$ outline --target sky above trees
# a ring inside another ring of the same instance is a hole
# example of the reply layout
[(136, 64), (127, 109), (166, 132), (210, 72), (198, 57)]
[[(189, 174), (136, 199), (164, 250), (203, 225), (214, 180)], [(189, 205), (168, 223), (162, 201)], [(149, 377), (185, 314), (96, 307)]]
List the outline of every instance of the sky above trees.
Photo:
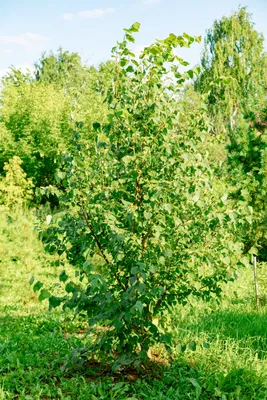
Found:
[[(267, 17), (267, 0), (248, 0), (244, 3), (239, 0), (226, 0), (222, 1), (206, 0), (191, 0), (187, 2), (180, 0), (75, 0), (47, 0), (43, 2), (37, 2), (33, 0), (12, 0), (6, 1), (0, 0), (0, 76), (4, 74), (11, 65), (29, 69), (44, 51), (57, 50), (60, 46), (67, 50), (79, 52), (86, 63), (96, 64), (109, 58), (111, 49), (114, 45), (123, 35), (123, 28), (129, 26), (136, 21), (141, 22), (141, 29), (136, 42), (133, 46), (133, 50), (137, 52), (156, 38), (163, 38), (170, 32), (177, 34), (185, 32), (194, 35), (203, 35), (206, 29), (210, 27), (214, 20), (223, 16), (238, 8), (239, 5), (248, 6), (248, 11), (253, 14), (256, 29), (267, 37), (267, 27), (265, 22)], [(197, 44), (189, 50), (184, 50), (179, 53), (193, 64), (199, 63), (202, 46)]]

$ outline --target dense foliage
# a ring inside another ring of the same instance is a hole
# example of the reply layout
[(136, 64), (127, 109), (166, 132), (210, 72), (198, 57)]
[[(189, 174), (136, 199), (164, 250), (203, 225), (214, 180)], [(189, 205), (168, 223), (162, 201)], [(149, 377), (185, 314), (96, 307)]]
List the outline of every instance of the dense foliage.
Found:
[(8, 207), (21, 206), (26, 204), (33, 199), (33, 187), (32, 180), (26, 178), (26, 174), (21, 168), (22, 161), (19, 157), (15, 156), (8, 162), (4, 166), (5, 176), (0, 181), (0, 204)]
[(266, 79), (267, 61), (266, 52), (264, 52), (264, 37), (256, 31), (250, 15), (245, 8), (240, 8), (229, 17), (223, 17), (220, 21), (215, 21), (213, 26), (207, 33), (205, 40), (205, 49), (202, 59), (203, 70), (195, 84), (196, 91), (207, 94), (207, 106), (210, 118), (212, 132), (217, 134), (218, 142), (222, 140), (226, 145), (227, 152), (224, 157), (224, 180), (230, 188), (230, 192), (235, 203), (244, 202), (250, 207), (251, 213), (244, 218), (246, 229), (239, 233), (244, 246), (244, 252), (260, 252), (262, 256), (266, 258), (266, 216), (266, 117), (266, 95), (267, 83)]
[(160, 319), (163, 311), (178, 303), (183, 306), (194, 297), (210, 300), (220, 295), (223, 283), (233, 279), (234, 271), (246, 262), (248, 252), (264, 254), (267, 248), (266, 227), (267, 156), (266, 149), (267, 104), (266, 93), (267, 60), (262, 36), (256, 30), (245, 8), (240, 8), (230, 16), (217, 21), (207, 32), (201, 66), (190, 68), (187, 62), (177, 55), (176, 48), (189, 46), (202, 39), (185, 34), (178, 36), (172, 34), (148, 47), (138, 56), (132, 52), (131, 46), (139, 29), (138, 22), (125, 31), (125, 38), (112, 49), (112, 59), (97, 68), (84, 65), (79, 55), (61, 49), (56, 53), (43, 54), (36, 64), (33, 74), (13, 69), (2, 81), (0, 119), (0, 202), (8, 207), (31, 202), (38, 206), (47, 200), (54, 211), (45, 218), (48, 225), (39, 232), (47, 250), (60, 256), (59, 265), (72, 264), (76, 270), (76, 281), (64, 269), (60, 274), (60, 280), (65, 287), (65, 295), (57, 296), (37, 281), (34, 286), (35, 290), (41, 289), (40, 299), (49, 299), (50, 308), (61, 306), (73, 309), (88, 320), (90, 332), (95, 334), (91, 347), (81, 353), (86, 357), (89, 350), (99, 358), (115, 360), (114, 369), (130, 364), (139, 364), (148, 358), (151, 345), (161, 342), (170, 353), (172, 344), (170, 332)]
[(106, 117), (106, 106), (102, 101), (107, 89), (106, 86), (111, 79), (111, 72), (114, 67), (112, 63), (103, 64), (98, 68), (88, 68), (82, 64), (79, 56), (75, 53), (70, 54), (60, 50), (59, 54), (43, 56), (36, 66), (35, 76), (23, 75), (20, 71), (12, 70), (4, 79), (1, 94), (0, 123), (0, 171), (3, 170), (3, 164), (15, 155), (20, 157), (23, 162), (23, 168), (29, 177), (33, 179), (34, 184), (37, 188), (44, 186), (56, 185), (55, 174), (58, 167), (58, 157), (66, 150), (70, 151), (73, 145), (73, 119), (83, 121), (83, 129), (80, 134), (89, 145), (94, 139), (87, 136), (89, 130), (96, 117), (101, 123)]
[[(233, 211), (225, 193), (222, 197), (214, 190), (212, 170), (197, 148), (205, 142), (208, 130), (205, 121), (205, 111), (190, 114), (186, 125), (179, 124), (179, 111), (177, 101), (183, 82), (198, 73), (198, 69), (190, 69), (181, 74), (179, 66), (187, 64), (173, 52), (176, 47), (187, 47), (199, 39), (186, 35), (178, 36), (172, 35), (146, 48), (138, 59), (129, 49), (128, 42), (134, 41), (133, 33), (140, 29), (137, 23), (126, 31), (125, 39), (112, 50), (117, 63), (116, 78), (107, 98), (109, 109), (108, 122), (104, 124), (95, 123), (96, 139), (96, 150), (87, 152), (78, 142), (78, 154), (64, 157), (65, 167), (60, 175), (66, 190), (61, 200), (68, 211), (41, 235), (49, 250), (67, 254), (68, 260), (76, 266), (81, 276), (81, 284), (66, 283), (66, 291), (71, 295), (61, 298), (50, 297), (50, 306), (57, 306), (63, 302), (65, 307), (75, 308), (77, 313), (86, 314), (90, 327), (101, 325), (107, 326), (94, 345), (94, 352), (108, 354), (116, 358), (115, 368), (148, 358), (149, 347), (154, 343), (163, 343), (170, 350), (171, 339), (169, 334), (155, 324), (154, 318), (165, 308), (178, 303), (185, 304), (191, 296), (207, 299), (220, 294), (220, 284), (231, 279), (233, 272), (232, 265), (239, 266), (242, 246), (235, 238), (235, 231), (242, 226), (238, 207)], [(63, 271), (60, 279), (69, 280)]]
[(197, 80), (195, 85), (197, 90), (203, 93), (208, 92), (208, 108), (212, 121), (213, 129), (214, 133), (227, 135), (228, 127), (233, 124), (234, 118), (236, 115), (248, 110), (251, 98), (257, 98), (263, 94), (266, 88), (266, 74), (267, 60), (264, 51), (264, 37), (256, 31), (250, 15), (245, 8), (240, 8), (229, 17), (225, 17), (215, 22), (212, 28), (208, 30), (205, 39), (205, 47), (201, 62), (203, 68), (203, 72)]

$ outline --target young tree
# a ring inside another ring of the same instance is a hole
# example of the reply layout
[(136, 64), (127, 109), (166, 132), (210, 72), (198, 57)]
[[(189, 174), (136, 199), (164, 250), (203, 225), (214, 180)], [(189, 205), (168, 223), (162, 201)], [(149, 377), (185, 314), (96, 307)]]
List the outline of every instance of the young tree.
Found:
[(136, 22), (131, 28), (125, 30), (125, 39), (113, 49), (117, 69), (112, 88), (108, 93), (107, 101), (109, 106), (108, 122), (104, 124), (94, 123), (97, 139), (94, 153), (78, 147), (77, 153), (64, 158), (65, 167), (61, 170), (61, 178), (66, 188), (66, 194), (61, 200), (67, 211), (54, 219), (55, 223), (41, 234), (47, 250), (66, 253), (67, 259), (79, 270), (81, 284), (73, 283), (63, 270), (59, 279), (66, 283), (66, 296), (61, 298), (50, 296), (50, 307), (64, 305), (87, 317), (90, 327), (106, 325), (104, 330), (100, 328), (91, 348), (94, 353), (103, 358), (108, 355), (116, 359), (114, 368), (146, 360), (150, 346), (154, 343), (163, 343), (170, 351), (171, 338), (168, 331), (164, 331), (154, 323), (154, 317), (164, 309), (177, 303), (185, 304), (191, 295), (207, 299), (220, 294), (220, 284), (232, 278), (233, 267), (239, 264), (241, 246), (235, 239), (234, 230), (240, 224), (239, 209), (233, 210), (225, 195), (219, 200), (213, 189), (212, 172), (205, 160), (197, 150), (198, 144), (205, 140), (205, 114), (191, 118), (185, 126), (179, 124), (179, 110), (177, 106), (177, 96), (185, 80), (193, 76), (198, 70), (191, 69), (182, 74), (179, 68), (182, 61), (174, 52), (176, 47), (188, 47), (198, 39), (185, 34), (178, 36), (171, 34), (164, 40), (159, 40), (145, 49), (138, 59), (129, 49), (127, 44), (134, 41), (133, 33), (138, 31), (140, 25)]

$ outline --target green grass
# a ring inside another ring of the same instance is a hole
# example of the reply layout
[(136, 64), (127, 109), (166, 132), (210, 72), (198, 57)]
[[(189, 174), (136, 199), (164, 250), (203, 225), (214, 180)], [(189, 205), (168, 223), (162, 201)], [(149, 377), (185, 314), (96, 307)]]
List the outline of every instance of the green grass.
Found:
[[(56, 266), (57, 258), (45, 253), (33, 230), (34, 216), (29, 213), (23, 216), (20, 212), (7, 216), (3, 211), (0, 215), (0, 399), (179, 399), (249, 399), (267, 399), (267, 308), (263, 305), (258, 311), (254, 308), (252, 270), (246, 270), (236, 283), (225, 286), (225, 295), (221, 304), (214, 302), (208, 304), (193, 301), (185, 307), (178, 307), (164, 316), (163, 321), (173, 333), (175, 341), (173, 359), (170, 367), (163, 363), (154, 364), (140, 375), (131, 370), (123, 376), (112, 374), (95, 363), (88, 362), (80, 370), (71, 365), (69, 361), (72, 349), (84, 345), (83, 333), (86, 325), (81, 319), (73, 320), (71, 314), (58, 311), (47, 312), (47, 300), (41, 303), (27, 282), (33, 274), (49, 287), (59, 290), (56, 285), (59, 271)], [(158, 347), (152, 350), (159, 360), (164, 360), (164, 355)], [(264, 266), (259, 271), (261, 279), (260, 288), (264, 292)]]

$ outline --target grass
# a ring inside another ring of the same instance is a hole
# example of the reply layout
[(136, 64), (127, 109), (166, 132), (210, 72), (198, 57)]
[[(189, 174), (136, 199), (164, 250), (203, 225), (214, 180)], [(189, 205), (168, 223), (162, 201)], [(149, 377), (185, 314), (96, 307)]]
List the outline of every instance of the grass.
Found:
[[(267, 399), (267, 309), (265, 305), (256, 311), (253, 296), (252, 270), (245, 270), (237, 283), (226, 285), (224, 298), (219, 305), (215, 302), (205, 303), (193, 301), (185, 307), (177, 307), (164, 317), (164, 322), (172, 330), (175, 342), (172, 366), (161, 363), (153, 364), (141, 375), (129, 370), (124, 376), (112, 374), (95, 363), (87, 363), (80, 369), (74, 368), (68, 361), (73, 348), (82, 346), (85, 321), (78, 319), (73, 321), (71, 314), (57, 311), (47, 312), (47, 300), (41, 303), (27, 282), (34, 275), (56, 290), (58, 271), (56, 258), (45, 253), (33, 230), (34, 215), (15, 213), (9, 216), (2, 212), (0, 218), (0, 399), (130, 399), (199, 399), (203, 400), (220, 399)], [(160, 348), (154, 348), (153, 353), (158, 359), (165, 357)], [(264, 268), (259, 270), (261, 276), (260, 289), (264, 290)]]

